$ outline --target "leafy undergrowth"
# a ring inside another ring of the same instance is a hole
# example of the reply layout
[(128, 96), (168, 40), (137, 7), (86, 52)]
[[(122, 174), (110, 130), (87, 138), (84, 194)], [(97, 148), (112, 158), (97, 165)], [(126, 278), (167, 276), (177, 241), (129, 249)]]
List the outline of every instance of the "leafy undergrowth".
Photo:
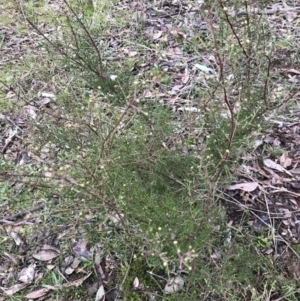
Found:
[(114, 2), (97, 1), (82, 3), (64, 1), (52, 3), (28, 1), (1, 4), (3, 18), (2, 33), (1, 106), (2, 157), (0, 163), (1, 191), (1, 235), (0, 288), (3, 292), (2, 300), (40, 299), (46, 300), (299, 300), (297, 249), (297, 191), (288, 189), (293, 198), (268, 197), (273, 193), (287, 194), (286, 182), (296, 190), (297, 142), (298, 127), (295, 122), (297, 105), (299, 65), (297, 58), (297, 7), (264, 1), (233, 1), (225, 7), (223, 1), (164, 1)]

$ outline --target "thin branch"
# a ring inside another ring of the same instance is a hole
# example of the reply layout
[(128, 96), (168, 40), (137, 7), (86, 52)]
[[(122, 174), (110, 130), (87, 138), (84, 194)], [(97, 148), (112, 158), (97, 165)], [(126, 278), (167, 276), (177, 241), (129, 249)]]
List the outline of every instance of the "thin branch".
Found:
[(13, 221), (29, 213), (43, 209), (44, 209), (45, 205), (45, 203), (40, 203), (42, 204), (37, 205), (26, 210), (19, 211), (18, 213), (7, 216), (1, 219), (0, 220), (0, 224), (5, 223), (7, 223), (9, 221)]
[(209, 21), (213, 38), (215, 49), (217, 59), (219, 67), (219, 82), (221, 83), (223, 92), (224, 100), (225, 103), (229, 111), (230, 115), (230, 131), (228, 140), (227, 144), (227, 148), (218, 166), (217, 171), (213, 177), (211, 182), (215, 183), (219, 177), (227, 160), (229, 156), (229, 152), (231, 148), (233, 141), (235, 130), (236, 125), (235, 124), (234, 112), (229, 102), (227, 91), (226, 86), (225, 88), (224, 69), (224, 59), (222, 59), (218, 46), (216, 34), (212, 22), (212, 15), (210, 11), (210, 16)]
[(102, 58), (99, 50), (94, 40), (91, 36), (90, 33), (84, 24), (80, 19), (76, 13), (66, 0), (63, 0), (64, 2), (67, 6), (71, 12), (72, 12), (76, 19), (78, 21), (85, 32), (87, 36), (92, 44), (97, 54), (98, 58), (99, 65), (99, 69), (98, 73), (99, 77), (102, 77), (103, 69)]

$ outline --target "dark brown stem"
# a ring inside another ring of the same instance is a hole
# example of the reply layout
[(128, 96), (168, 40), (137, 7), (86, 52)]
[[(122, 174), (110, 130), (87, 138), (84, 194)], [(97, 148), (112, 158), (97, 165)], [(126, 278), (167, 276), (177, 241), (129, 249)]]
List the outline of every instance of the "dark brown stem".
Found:
[[(98, 77), (102, 79), (107, 85), (112, 92), (116, 92), (114, 85), (112, 85), (109, 79), (104, 76), (103, 77), (102, 71), (103, 73), (102, 66), (102, 59), (98, 48), (97, 47), (90, 34), (82, 22), (79, 20), (80, 25), (81, 25), (85, 32), (88, 36), (89, 40), (92, 40), (92, 44), (96, 51), (98, 57), (98, 61), (100, 66), (99, 69), (95, 69), (88, 61), (77, 52), (76, 55), (77, 58), (74, 58), (68, 55), (62, 48), (57, 46), (38, 28), (31, 20), (26, 17), (25, 17), (30, 26), (49, 43), (52, 47), (54, 49), (60, 53), (63, 56), (68, 59), (72, 61), (76, 64), (83, 68), (87, 68)], [(69, 25), (73, 36), (76, 36), (76, 34), (73, 29), (70, 23)], [(71, 8), (72, 7), (68, 6), (75, 15), (78, 20), (78, 16), (75, 13)], [(78, 43), (76, 37), (75, 42), (75, 44)]]
[(270, 60), (269, 56), (265, 55), (266, 59), (267, 57), (268, 62), (267, 69), (267, 73), (264, 85), (263, 98), (265, 104), (267, 107), (267, 103), (268, 87), (270, 77), (270, 73), (271, 59)]
[(223, 9), (225, 17), (226, 20), (231, 29), (232, 32), (244, 54), (246, 58), (250, 59), (251, 58), (242, 44), (242, 43), (234, 28), (234, 27), (231, 21), (230, 21), (228, 13), (227, 13), (223, 3), (224, 2), (220, 1), (221, 8)]
[(223, 92), (224, 100), (225, 103), (229, 111), (230, 115), (230, 126), (231, 124), (229, 136), (227, 144), (227, 148), (218, 166), (217, 171), (213, 177), (212, 179), (212, 183), (215, 183), (218, 179), (222, 171), (226, 161), (228, 158), (230, 149), (233, 142), (233, 139), (236, 125), (235, 124), (234, 112), (229, 102), (227, 91), (225, 84), (224, 75), (224, 59), (222, 59), (219, 49), (216, 35), (212, 22), (212, 14), (210, 11), (210, 17), (209, 21), (213, 38), (215, 49), (217, 59), (219, 67), (219, 80), (217, 80), (221, 83)]
[(76, 19), (80, 24), (81, 28), (82, 27), (90, 41), (94, 48), (97, 54), (98, 58), (99, 67), (98, 74), (99, 77), (102, 77), (103, 69), (102, 58), (99, 50), (93, 38), (91, 37), (90, 33), (84, 24), (80, 19), (76, 13), (66, 0), (63, 0), (66, 5), (68, 8), (72, 13)]
[(5, 218), (0, 219), (0, 224), (9, 221), (13, 221), (27, 214), (28, 213), (43, 209), (44, 209), (45, 205), (45, 203), (40, 203), (42, 204), (37, 205), (26, 210), (19, 211), (18, 213), (4, 217)]

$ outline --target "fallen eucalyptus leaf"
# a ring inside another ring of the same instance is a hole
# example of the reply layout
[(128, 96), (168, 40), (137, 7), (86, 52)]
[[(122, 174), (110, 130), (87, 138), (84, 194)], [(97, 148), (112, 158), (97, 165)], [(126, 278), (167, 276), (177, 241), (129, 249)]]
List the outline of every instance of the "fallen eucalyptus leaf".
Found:
[(198, 69), (206, 73), (211, 73), (209, 72), (214, 73), (215, 73), (215, 69), (214, 71), (213, 69), (208, 67), (204, 65), (198, 64), (193, 65)]
[(279, 164), (276, 163), (270, 159), (266, 159), (263, 161), (265, 166), (269, 168), (274, 169), (280, 172), (284, 172), (291, 176), (293, 175), (289, 172)]
[(25, 298), (30, 299), (37, 299), (43, 297), (48, 294), (48, 292), (51, 290), (48, 288), (44, 288), (28, 293), (25, 297)]
[(42, 261), (48, 261), (53, 259), (59, 256), (60, 254), (57, 252), (53, 250), (41, 250), (41, 251), (37, 253), (32, 255), (35, 259)]
[(104, 301), (105, 299), (105, 293), (104, 286), (101, 284), (97, 292), (96, 296), (95, 301)]
[(225, 188), (228, 190), (234, 190), (239, 189), (247, 192), (251, 192), (255, 190), (259, 185), (257, 182), (249, 182), (245, 183), (242, 183), (230, 185)]
[(176, 277), (170, 279), (167, 283), (164, 289), (165, 294), (170, 294), (178, 292), (183, 289), (184, 284), (184, 280), (180, 276), (176, 276)]
[(27, 283), (31, 283), (35, 277), (35, 266), (34, 264), (30, 264), (29, 266), (22, 269), (18, 275), (18, 279), (20, 282)]

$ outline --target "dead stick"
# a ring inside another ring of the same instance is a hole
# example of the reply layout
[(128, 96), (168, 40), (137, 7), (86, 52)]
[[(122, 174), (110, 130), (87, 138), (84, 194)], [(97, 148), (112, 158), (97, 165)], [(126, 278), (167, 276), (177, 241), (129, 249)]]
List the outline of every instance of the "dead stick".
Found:
[(38, 205), (37, 205), (27, 210), (19, 211), (18, 213), (5, 217), (2, 219), (0, 219), (0, 223), (6, 223), (8, 221), (13, 221), (20, 217), (21, 217), (30, 212), (33, 212), (44, 208), (45, 207), (45, 203), (43, 203)]

